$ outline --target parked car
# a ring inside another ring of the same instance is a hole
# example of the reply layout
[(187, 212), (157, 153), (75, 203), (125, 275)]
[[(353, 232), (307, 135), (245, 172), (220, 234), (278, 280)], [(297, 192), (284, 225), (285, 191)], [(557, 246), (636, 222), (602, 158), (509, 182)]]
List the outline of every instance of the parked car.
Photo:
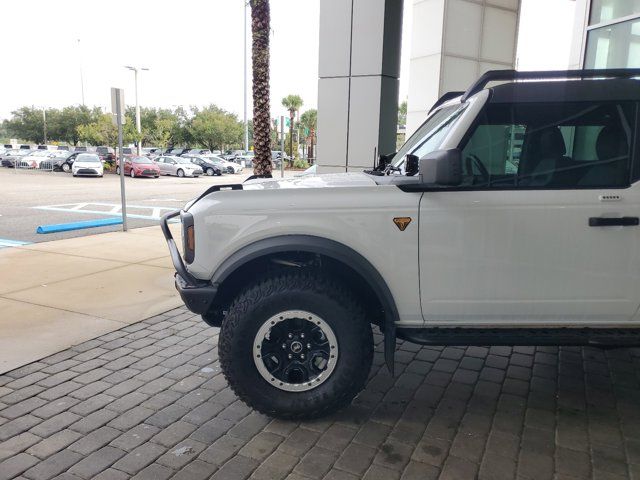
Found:
[(55, 156), (51, 159), (53, 166), (52, 170), (57, 171), (62, 171), (66, 173), (71, 172), (73, 163), (75, 159), (78, 155), (82, 154), (82, 152), (60, 151), (56, 151)]
[(175, 156), (180, 156), (185, 153), (190, 149), (177, 147), (173, 147), (166, 150), (164, 155)]
[(89, 152), (89, 147), (85, 146), (76, 146), (74, 149), (74, 151), (79, 152)]
[(18, 165), (20, 168), (37, 169), (41, 168), (50, 169), (52, 168), (51, 162), (49, 161), (56, 153), (45, 149), (40, 150), (34, 150), (29, 153), (25, 155), (19, 160)]
[(213, 155), (207, 155), (203, 157), (217, 165), (225, 173), (234, 174), (242, 172), (243, 167), (240, 163), (228, 161), (219, 156)]
[(194, 164), (188, 159), (175, 156), (163, 156), (155, 159), (155, 161), (159, 168), (162, 175), (174, 175), (180, 177), (197, 177), (203, 174), (203, 170), (198, 166)]
[(57, 148), (57, 150), (64, 151), (69, 151), (72, 149), (67, 145), (58, 145)]
[(20, 149), (10, 149), (5, 152), (2, 156), (2, 166), (11, 168), (15, 167), (22, 158), (30, 154), (32, 150)]
[[(124, 174), (128, 175), (132, 178), (139, 177), (149, 177), (158, 178), (160, 174), (160, 169), (157, 163), (148, 157), (144, 156), (140, 156), (136, 157), (126, 158), (124, 162)], [(120, 174), (120, 167), (119, 164), (116, 168), (116, 174)]]
[(72, 172), (74, 177), (81, 176), (97, 176), (102, 177), (104, 172), (102, 163), (98, 155), (93, 153), (80, 153), (75, 159), (72, 166)]
[(193, 148), (194, 149), (190, 149), (181, 155), (187, 155), (185, 154), (199, 156), (211, 154), (211, 152), (209, 149)]
[(154, 157), (162, 155), (162, 149), (157, 147), (146, 147), (141, 149), (141, 154), (150, 157)]
[[(221, 327), (218, 348), (222, 372), (237, 396), (264, 414), (291, 419), (315, 417), (341, 409), (361, 391), (369, 376), (374, 355), (372, 324), (381, 329), (384, 361), (393, 374), (397, 340), (424, 345), (587, 345), (591, 348), (637, 347), (640, 322), (640, 278), (638, 274), (640, 211), (639, 127), (640, 69), (554, 72), (490, 71), (463, 92), (448, 93), (433, 106), (426, 120), (395, 154), (384, 155), (373, 170), (287, 179), (255, 179), (237, 186), (235, 191), (212, 188), (180, 210), (164, 216), (161, 224), (177, 274), (175, 284), (188, 308), (212, 326)], [(183, 225), (184, 259), (173, 242), (167, 221), (178, 216)], [(523, 132), (522, 145), (509, 141)]]
[(96, 153), (100, 158), (102, 162), (106, 162), (111, 163), (115, 162), (116, 155), (115, 151), (112, 147), (102, 146), (97, 146), (96, 149)]
[(217, 175), (218, 176), (222, 175), (223, 170), (219, 164), (210, 160), (206, 157), (187, 154), (180, 157), (187, 159), (196, 165), (200, 166), (204, 173), (209, 176)]

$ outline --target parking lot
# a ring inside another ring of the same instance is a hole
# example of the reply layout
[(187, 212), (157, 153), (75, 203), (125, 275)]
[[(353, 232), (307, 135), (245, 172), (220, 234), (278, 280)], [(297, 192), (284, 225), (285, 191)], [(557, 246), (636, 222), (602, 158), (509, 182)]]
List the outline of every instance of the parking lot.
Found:
[[(107, 174), (102, 178), (81, 177), (75, 178), (66, 173), (0, 168), (0, 189), (2, 193), (0, 205), (0, 247), (15, 244), (38, 242), (68, 238), (122, 229), (121, 225), (51, 234), (35, 234), (38, 225), (64, 223), (85, 220), (109, 218), (120, 215), (120, 183), (118, 175)], [(179, 208), (212, 185), (221, 184), (240, 183), (251, 175), (250, 170), (244, 173), (211, 177), (183, 178), (164, 176), (157, 179), (149, 178), (125, 178), (129, 226), (132, 228), (157, 224), (160, 216), (167, 211)]]
[(407, 480), (528, 479), (640, 479), (640, 351), (625, 349), (607, 351), (588, 348), (524, 347), (423, 347), (402, 343), (396, 355), (396, 377), (392, 379), (383, 364), (381, 336), (376, 335), (376, 353), (367, 386), (349, 408), (317, 421), (293, 422), (274, 420), (250, 410), (231, 392), (219, 368), (217, 348), (218, 329), (207, 327), (199, 318), (182, 307), (87, 342), (0, 376), (0, 478), (60, 479), (247, 479)]

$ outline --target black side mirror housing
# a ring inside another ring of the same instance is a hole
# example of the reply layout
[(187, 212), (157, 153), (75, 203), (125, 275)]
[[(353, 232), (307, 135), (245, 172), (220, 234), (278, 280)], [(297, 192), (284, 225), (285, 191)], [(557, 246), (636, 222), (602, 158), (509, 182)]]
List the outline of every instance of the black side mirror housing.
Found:
[(419, 171), (422, 184), (440, 186), (459, 186), (462, 182), (462, 155), (460, 149), (452, 149), (448, 150), (440, 150), (429, 153), (420, 159), (419, 164)]

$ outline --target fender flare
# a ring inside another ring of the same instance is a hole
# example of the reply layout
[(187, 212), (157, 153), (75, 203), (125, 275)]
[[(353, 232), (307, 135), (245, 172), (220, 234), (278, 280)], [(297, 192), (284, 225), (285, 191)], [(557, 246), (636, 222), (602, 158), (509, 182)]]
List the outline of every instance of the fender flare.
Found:
[(257, 241), (241, 248), (225, 259), (214, 273), (211, 279), (212, 285), (217, 288), (236, 270), (251, 261), (266, 255), (293, 251), (317, 254), (327, 256), (348, 266), (361, 276), (369, 285), (378, 298), (384, 311), (384, 341), (385, 361), (392, 375), (394, 371), (394, 357), (396, 342), (396, 326), (399, 316), (394, 298), (385, 280), (375, 267), (362, 255), (350, 247), (336, 241), (320, 237), (308, 235), (281, 235)]

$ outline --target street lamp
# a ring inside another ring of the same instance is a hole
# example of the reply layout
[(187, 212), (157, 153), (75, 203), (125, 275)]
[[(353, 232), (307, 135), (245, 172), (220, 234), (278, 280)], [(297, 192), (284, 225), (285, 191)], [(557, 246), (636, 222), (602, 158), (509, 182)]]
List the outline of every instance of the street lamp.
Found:
[[(138, 134), (141, 134), (141, 128), (140, 111), (138, 99), (138, 71), (149, 71), (149, 68), (143, 67), (126, 66), (124, 67), (134, 72), (135, 84), (135, 103), (136, 123), (136, 127)], [(141, 153), (141, 140), (139, 139), (137, 143), (137, 154), (140, 155)]]

